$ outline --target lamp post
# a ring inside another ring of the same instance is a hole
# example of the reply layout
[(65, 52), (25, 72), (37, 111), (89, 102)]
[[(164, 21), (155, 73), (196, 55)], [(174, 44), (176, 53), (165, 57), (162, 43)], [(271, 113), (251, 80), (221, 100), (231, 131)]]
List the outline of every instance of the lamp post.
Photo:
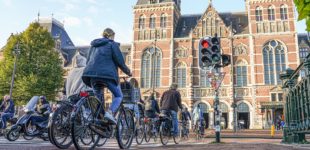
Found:
[(156, 57), (156, 53), (157, 45), (158, 33), (156, 28), (155, 30), (154, 45), (153, 51), (151, 51), (151, 55), (153, 60), (154, 58), (153, 63), (153, 67), (152, 71), (153, 69), (152, 76), (152, 93), (156, 92), (155, 91), (155, 84), (156, 80), (155, 82), (156, 78), (155, 80), (156, 73), (156, 69), (157, 61), (158, 61)]
[(10, 93), (10, 98), (12, 98), (12, 93), (14, 85), (14, 82), (16, 70), (16, 66), (18, 55), (19, 55), (21, 51), (20, 47), (20, 43), (18, 42), (15, 46), (13, 52), (13, 53), (15, 56), (14, 66), (12, 76), (11, 82)]

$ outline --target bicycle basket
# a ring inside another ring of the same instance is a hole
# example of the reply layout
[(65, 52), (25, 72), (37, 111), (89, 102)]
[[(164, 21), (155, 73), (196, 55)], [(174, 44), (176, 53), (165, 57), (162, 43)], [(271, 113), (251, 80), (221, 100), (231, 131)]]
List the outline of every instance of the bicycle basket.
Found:
[(130, 83), (130, 82), (125, 81), (120, 83), (121, 87), (121, 88), (123, 95), (123, 102), (126, 103), (131, 103), (136, 102), (140, 100), (140, 89), (138, 88), (134, 88)]

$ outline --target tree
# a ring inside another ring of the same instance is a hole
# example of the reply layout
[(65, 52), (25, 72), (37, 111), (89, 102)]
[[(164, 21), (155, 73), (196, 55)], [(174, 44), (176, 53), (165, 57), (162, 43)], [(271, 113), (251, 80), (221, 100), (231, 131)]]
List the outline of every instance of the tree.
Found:
[(306, 29), (309, 33), (310, 31), (310, 0), (294, 0), (295, 5), (296, 5), (299, 16), (298, 17), (298, 21), (303, 20), (305, 19), (306, 21), (307, 29)]
[(13, 54), (14, 47), (18, 41), (20, 45), (21, 52), (17, 60), (17, 67), (15, 79), (15, 83), (12, 96), (15, 101), (20, 104), (26, 103), (32, 96), (37, 95), (44, 95), (50, 100), (54, 100), (58, 91), (63, 85), (63, 76), (62, 61), (59, 56), (59, 53), (55, 49), (55, 43), (50, 33), (45, 29), (41, 27), (39, 23), (31, 23), (27, 29), (23, 32), (19, 34), (14, 35), (9, 38), (7, 43), (4, 49), (4, 59), (0, 63), (0, 94), (4, 95), (8, 93), (11, 81), (11, 77), (13, 69), (14, 60), (15, 56)]

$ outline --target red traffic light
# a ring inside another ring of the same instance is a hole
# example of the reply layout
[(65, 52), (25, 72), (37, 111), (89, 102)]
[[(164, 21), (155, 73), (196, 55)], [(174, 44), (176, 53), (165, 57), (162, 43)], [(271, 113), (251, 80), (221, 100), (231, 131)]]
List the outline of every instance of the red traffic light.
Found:
[(202, 47), (205, 48), (209, 48), (210, 45), (208, 41), (207, 40), (203, 40), (201, 43)]

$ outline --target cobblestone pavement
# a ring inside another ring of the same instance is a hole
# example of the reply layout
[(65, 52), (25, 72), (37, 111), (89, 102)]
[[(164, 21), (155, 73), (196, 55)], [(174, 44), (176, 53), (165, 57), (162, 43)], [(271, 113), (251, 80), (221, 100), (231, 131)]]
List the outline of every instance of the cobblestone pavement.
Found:
[[(225, 138), (222, 139), (223, 144), (212, 144), (210, 143), (215, 140), (209, 138), (198, 141), (191, 139), (192, 140), (183, 141), (177, 145), (173, 144), (172, 139), (167, 146), (163, 146), (159, 143), (152, 142), (147, 144), (137, 145), (134, 142), (131, 149), (140, 149), (161, 150), (173, 149), (196, 150), (305, 150), (310, 149), (310, 146), (306, 145), (302, 147), (298, 145), (286, 145), (280, 144), (281, 140), (277, 139), (257, 139)], [(10, 142), (5, 139), (0, 138), (0, 150), (51, 150), (58, 149), (48, 142), (45, 142), (39, 139), (35, 139), (30, 141), (23, 140), (19, 140), (15, 142)], [(115, 140), (109, 140), (105, 146), (96, 149), (100, 150), (119, 149), (117, 144)], [(74, 146), (69, 149), (74, 149)]]

